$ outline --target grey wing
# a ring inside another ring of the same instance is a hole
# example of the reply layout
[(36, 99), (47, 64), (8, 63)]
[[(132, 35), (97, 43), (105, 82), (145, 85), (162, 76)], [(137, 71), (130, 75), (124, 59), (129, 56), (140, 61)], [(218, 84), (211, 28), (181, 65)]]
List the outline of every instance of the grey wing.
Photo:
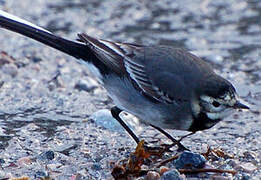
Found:
[[(117, 43), (104, 40), (95, 39), (85, 34), (79, 34), (80, 40), (90, 47), (101, 61), (113, 71), (118, 74), (129, 78), (137, 89), (151, 98), (166, 103), (177, 103), (179, 100), (178, 96), (174, 94), (180, 94), (183, 90), (185, 85), (182, 81), (173, 74), (166, 74), (163, 72), (157, 72), (152, 76), (148, 72), (148, 66), (146, 65), (151, 60), (145, 58), (145, 46), (138, 45), (125, 43)], [(170, 87), (166, 87), (172, 84), (175, 84)], [(177, 86), (177, 89), (172, 87)]]
[[(165, 103), (173, 103), (178, 104), (183, 101), (187, 101), (188, 96), (188, 92), (186, 88), (186, 86), (183, 80), (176, 74), (172, 72), (164, 71), (157, 71), (157, 68), (153, 69), (156, 71), (150, 70), (152, 69), (148, 70), (148, 66), (144, 64), (142, 64), (142, 61), (137, 61), (136, 59), (130, 58), (126, 58), (124, 62), (125, 64), (126, 69), (130, 76), (145, 93), (155, 99)], [(146, 59), (146, 61), (150, 61), (150, 59)]]
[(124, 75), (126, 71), (123, 63), (123, 55), (124, 53), (122, 49), (118, 46), (115, 43), (103, 40), (97, 39), (87, 35), (88, 34), (81, 33), (83, 34), (78, 34), (78, 37), (81, 38), (77, 40), (84, 43), (93, 51), (93, 52), (98, 59), (110, 69), (115, 73), (119, 75)]

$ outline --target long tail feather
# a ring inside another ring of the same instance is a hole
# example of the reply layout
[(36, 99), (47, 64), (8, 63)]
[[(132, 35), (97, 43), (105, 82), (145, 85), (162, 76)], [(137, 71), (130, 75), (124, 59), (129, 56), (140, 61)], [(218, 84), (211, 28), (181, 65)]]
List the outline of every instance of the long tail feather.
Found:
[(102, 73), (106, 73), (107, 69), (105, 65), (99, 61), (90, 48), (85, 44), (81, 42), (71, 41), (55, 35), (47, 30), (15, 16), (0, 10), (0, 27), (4, 28), (9, 30), (31, 38), (44, 44), (54, 48), (74, 57), (78, 59), (81, 59), (87, 62), (92, 62)]

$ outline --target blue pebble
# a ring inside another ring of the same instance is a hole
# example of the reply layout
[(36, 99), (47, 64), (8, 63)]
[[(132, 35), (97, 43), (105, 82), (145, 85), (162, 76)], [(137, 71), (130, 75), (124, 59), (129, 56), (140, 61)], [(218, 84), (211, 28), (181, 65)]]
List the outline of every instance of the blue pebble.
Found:
[(39, 159), (43, 161), (48, 160), (53, 160), (55, 155), (54, 156), (54, 152), (50, 150), (45, 152), (44, 152), (39, 155), (38, 158)]
[(178, 169), (189, 168), (203, 168), (205, 166), (206, 160), (202, 155), (194, 153), (188, 151), (184, 151), (179, 157), (178, 159), (173, 161), (173, 165)]
[(46, 172), (41, 171), (37, 171), (34, 176), (34, 178), (44, 179), (45, 178), (49, 177), (49, 174)]
[(164, 173), (160, 178), (160, 180), (183, 180), (180, 176), (180, 174), (177, 170), (173, 169), (175, 170), (171, 170)]
[(5, 160), (1, 158), (0, 159), (0, 164), (4, 164), (5, 162)]

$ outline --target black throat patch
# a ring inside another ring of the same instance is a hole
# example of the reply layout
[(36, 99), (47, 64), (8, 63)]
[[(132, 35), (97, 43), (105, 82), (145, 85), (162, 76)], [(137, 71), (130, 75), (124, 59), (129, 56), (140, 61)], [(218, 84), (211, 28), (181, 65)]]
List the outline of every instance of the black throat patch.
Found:
[(208, 129), (212, 127), (222, 119), (213, 120), (209, 118), (208, 117), (204, 112), (200, 112), (198, 116), (199, 117), (193, 117), (193, 122), (189, 129), (187, 130), (194, 132), (202, 130)]

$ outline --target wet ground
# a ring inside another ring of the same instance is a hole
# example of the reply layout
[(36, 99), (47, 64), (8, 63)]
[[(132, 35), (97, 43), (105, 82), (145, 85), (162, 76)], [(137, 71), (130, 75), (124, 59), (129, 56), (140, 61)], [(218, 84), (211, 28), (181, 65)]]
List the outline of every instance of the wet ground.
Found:
[[(180, 1), (164, 0), (159, 1), (109, 0), (105, 1), (91, 0), (59, 0), (55, 1), (49, 0), (0, 0), (0, 8), (48, 29), (53, 32), (70, 39), (75, 39), (78, 32), (85, 32), (92, 36), (115, 41), (140, 43), (145, 44), (160, 44), (171, 45), (187, 49), (212, 64), (216, 71), (234, 84), (239, 94), (251, 108), (251, 111), (241, 111), (235, 113), (214, 127), (203, 132), (199, 132), (183, 141), (185, 145), (194, 151), (199, 152), (203, 151), (206, 144), (221, 149), (228, 153), (233, 154), (236, 158), (222, 161), (218, 164), (212, 163), (215, 167), (232, 168), (239, 170), (239, 174), (233, 178), (242, 178), (257, 179), (261, 177), (261, 66), (261, 2), (257, 0), (218, 0), (214, 1), (206, 0), (184, 0)], [(16, 34), (0, 29), (0, 122), (0, 162), (3, 168), (0, 177), (12, 176), (16, 177), (24, 176), (37, 177), (48, 171), (57, 179), (68, 179), (77, 174), (81, 174), (83, 179), (106, 179), (111, 178), (111, 169), (113, 162), (127, 157), (130, 151), (133, 151), (136, 145), (122, 129), (118, 128), (117, 122), (102, 121), (108, 114), (107, 110), (99, 111), (110, 108), (113, 104), (106, 94), (105, 90), (98, 84), (85, 66), (79, 64), (72, 58), (45, 46)], [(156, 132), (149, 128), (133, 128), (142, 136), (154, 136)], [(50, 151), (54, 152), (54, 158), (41, 157)], [(184, 132), (169, 131), (173, 134), (180, 135)], [(97, 111), (105, 116), (92, 116)], [(221, 174), (225, 177), (232, 178), (229, 174)]]

